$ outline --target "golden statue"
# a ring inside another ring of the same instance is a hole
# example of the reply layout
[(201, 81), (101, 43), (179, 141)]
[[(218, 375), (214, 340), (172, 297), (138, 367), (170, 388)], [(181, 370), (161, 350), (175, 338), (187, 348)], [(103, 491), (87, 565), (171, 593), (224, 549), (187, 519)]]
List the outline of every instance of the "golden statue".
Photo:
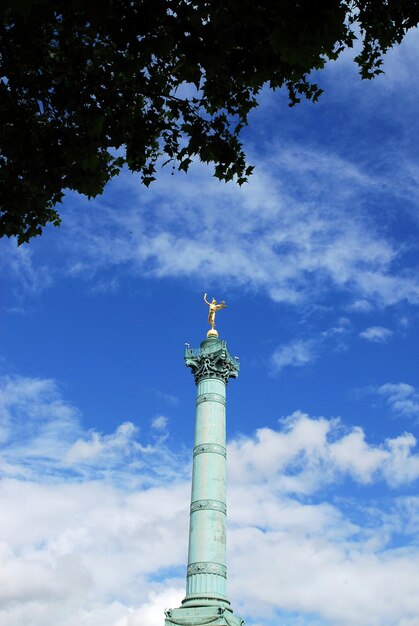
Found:
[(207, 335), (208, 337), (213, 336), (218, 337), (218, 333), (215, 329), (215, 315), (216, 311), (224, 308), (227, 306), (224, 301), (219, 303), (213, 298), (210, 303), (206, 297), (208, 293), (204, 293), (204, 300), (209, 307), (208, 322), (211, 326), (211, 330), (208, 331)]

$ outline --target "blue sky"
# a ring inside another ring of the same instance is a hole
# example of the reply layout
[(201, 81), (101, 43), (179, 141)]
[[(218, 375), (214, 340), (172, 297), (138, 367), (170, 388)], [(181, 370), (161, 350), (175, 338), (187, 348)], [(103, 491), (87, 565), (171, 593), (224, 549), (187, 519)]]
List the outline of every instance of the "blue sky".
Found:
[(187, 176), (164, 169), (149, 190), (141, 187), (137, 178), (125, 172), (108, 186), (104, 195), (93, 202), (68, 194), (62, 209), (62, 226), (17, 249), (15, 241), (1, 241), (2, 320), (0, 351), (0, 431), (2, 487), (0, 493), (1, 622), (5, 626), (74, 626), (156, 626), (163, 623), (163, 608), (179, 605), (184, 593), (195, 389), (192, 376), (183, 363), (183, 342), (198, 346), (207, 331), (204, 291), (229, 305), (216, 319), (219, 331), (241, 363), (240, 377), (228, 386), (229, 492), (229, 593), (236, 611), (252, 626), (286, 623), (290, 626), (419, 626), (419, 496), (419, 452), (416, 439), (419, 415), (418, 344), (419, 283), (418, 214), (418, 33), (414, 31), (385, 58), (384, 75), (371, 82), (361, 82), (347, 53), (317, 77), (325, 91), (319, 102), (288, 109), (285, 94), (264, 92), (243, 138), (249, 159), (256, 167), (250, 182), (241, 188), (216, 181), (209, 168), (195, 162)]

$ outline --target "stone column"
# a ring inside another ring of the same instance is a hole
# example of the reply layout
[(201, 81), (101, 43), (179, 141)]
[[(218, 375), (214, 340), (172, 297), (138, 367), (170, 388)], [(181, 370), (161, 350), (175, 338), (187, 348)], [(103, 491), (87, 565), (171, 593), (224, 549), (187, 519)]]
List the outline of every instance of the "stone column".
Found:
[(233, 615), (227, 596), (226, 587), (227, 572), (226, 561), (226, 386), (230, 377), (237, 378), (239, 369), (238, 361), (230, 356), (225, 341), (220, 341), (217, 337), (211, 336), (202, 342), (199, 349), (187, 348), (185, 352), (185, 364), (192, 369), (197, 387), (195, 434), (193, 457), (192, 486), (186, 595), (181, 608), (166, 611), (166, 624), (195, 625), (210, 623), (223, 625), (238, 626), (244, 621)]

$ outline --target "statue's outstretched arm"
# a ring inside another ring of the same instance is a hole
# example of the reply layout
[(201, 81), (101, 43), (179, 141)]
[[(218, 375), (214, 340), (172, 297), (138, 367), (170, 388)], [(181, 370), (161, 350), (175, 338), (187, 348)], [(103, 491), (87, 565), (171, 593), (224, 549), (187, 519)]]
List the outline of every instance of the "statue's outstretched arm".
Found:
[(206, 298), (207, 294), (206, 292), (204, 295), (204, 300), (207, 305), (211, 305), (210, 304), (207, 300)]

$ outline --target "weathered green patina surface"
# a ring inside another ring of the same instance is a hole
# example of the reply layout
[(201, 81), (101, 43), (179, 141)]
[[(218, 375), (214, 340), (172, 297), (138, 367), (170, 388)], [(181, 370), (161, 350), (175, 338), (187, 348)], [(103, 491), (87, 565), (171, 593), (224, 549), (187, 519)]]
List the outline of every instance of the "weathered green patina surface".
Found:
[(186, 348), (185, 353), (185, 364), (191, 368), (197, 387), (195, 434), (193, 457), (192, 490), (190, 513), (190, 523), (186, 594), (181, 607), (166, 611), (166, 626), (203, 626), (207, 624), (230, 626), (240, 626), (244, 621), (233, 614), (226, 592), (227, 571), (226, 558), (226, 386), (230, 378), (237, 378), (239, 370), (239, 362), (229, 354), (226, 343), (212, 336), (202, 342), (199, 349)]

